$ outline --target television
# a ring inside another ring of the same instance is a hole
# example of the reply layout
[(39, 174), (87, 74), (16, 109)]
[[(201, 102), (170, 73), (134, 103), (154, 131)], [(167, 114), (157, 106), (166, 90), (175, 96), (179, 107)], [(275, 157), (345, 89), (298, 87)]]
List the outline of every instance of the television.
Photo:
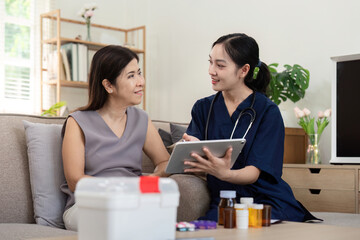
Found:
[(331, 164), (360, 164), (360, 54), (332, 57), (333, 65), (332, 98), (332, 115), (331, 119), (332, 123), (331, 142)]

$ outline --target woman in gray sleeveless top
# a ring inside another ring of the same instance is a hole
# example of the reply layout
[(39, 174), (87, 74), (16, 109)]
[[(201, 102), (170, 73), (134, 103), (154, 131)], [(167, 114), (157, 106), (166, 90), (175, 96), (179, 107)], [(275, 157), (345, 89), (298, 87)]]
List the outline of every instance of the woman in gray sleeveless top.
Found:
[(88, 177), (141, 176), (142, 150), (152, 159), (155, 166), (154, 176), (166, 176), (164, 171), (168, 161), (169, 155), (165, 148), (157, 131), (146, 113), (142, 110), (133, 106), (141, 103), (144, 86), (145, 82), (138, 65), (138, 56), (130, 50), (119, 46), (111, 45), (98, 50), (92, 60), (89, 79), (89, 101), (87, 105), (70, 114), (63, 127), (63, 145), (62, 150), (64, 170), (66, 181), (61, 187), (62, 191), (68, 195), (65, 212), (63, 217), (66, 229), (77, 230), (77, 209), (74, 198), (74, 193), (77, 182), (82, 178)]

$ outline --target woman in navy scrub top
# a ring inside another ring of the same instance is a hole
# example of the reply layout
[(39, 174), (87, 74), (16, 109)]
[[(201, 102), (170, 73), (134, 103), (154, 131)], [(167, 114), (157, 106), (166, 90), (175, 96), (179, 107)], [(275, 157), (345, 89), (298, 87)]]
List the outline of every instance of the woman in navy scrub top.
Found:
[[(217, 209), (220, 199), (220, 190), (235, 190), (238, 197), (253, 197), (255, 203), (268, 204), (272, 206), (272, 219), (276, 219), (292, 221), (305, 221), (315, 219), (295, 198), (289, 185), (281, 178), (283, 164), (284, 142), (284, 124), (278, 107), (266, 95), (266, 90), (270, 81), (270, 75), (267, 65), (260, 61), (258, 45), (254, 39), (244, 34), (231, 34), (220, 37), (213, 45), (209, 57), (209, 73), (211, 77), (213, 90), (217, 91), (217, 94), (198, 100), (192, 108), (192, 120), (182, 139), (188, 141), (205, 140), (205, 131), (209, 113), (207, 140), (222, 139), (229, 139), (231, 135), (240, 112), (244, 109), (250, 107), (253, 101), (254, 114), (249, 109), (245, 111), (251, 114), (243, 114), (235, 128), (233, 138), (242, 138), (247, 130), (252, 116), (256, 115), (252, 125), (246, 136), (246, 143), (234, 165), (230, 170), (231, 147), (223, 158), (214, 157), (205, 147), (203, 150), (209, 160), (207, 160), (194, 153), (193, 155), (199, 162), (184, 162), (193, 168), (184, 170), (188, 172), (207, 172), (207, 181), (212, 200), (209, 211), (200, 219), (205, 219), (217, 221)], [(259, 69), (256, 79), (252, 78), (256, 67)], [(213, 101), (212, 110), (210, 107)]]

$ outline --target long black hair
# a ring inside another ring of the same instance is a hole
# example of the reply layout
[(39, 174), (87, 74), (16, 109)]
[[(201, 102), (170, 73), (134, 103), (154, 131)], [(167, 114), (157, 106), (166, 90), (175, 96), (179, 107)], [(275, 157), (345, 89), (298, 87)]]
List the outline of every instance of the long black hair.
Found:
[(139, 60), (138, 56), (132, 51), (127, 48), (115, 45), (109, 45), (98, 50), (93, 57), (90, 69), (89, 82), (89, 87), (88, 91), (89, 97), (88, 104), (76, 110), (86, 111), (87, 110), (97, 110), (101, 108), (105, 103), (108, 97), (108, 94), (102, 84), (103, 79), (107, 79), (112, 85), (116, 85), (116, 79), (122, 72), (127, 65), (134, 59)]
[[(248, 73), (245, 78), (245, 82), (246, 86), (253, 90), (266, 94), (268, 86), (270, 82), (270, 73), (268, 68), (265, 63), (260, 61), (259, 56), (259, 48), (257, 42), (251, 37), (243, 33), (235, 33), (222, 36), (218, 40), (213, 43), (212, 48), (218, 44), (223, 44), (225, 50), (235, 64), (240, 68), (246, 64), (250, 64), (250, 69)], [(253, 78), (254, 74), (254, 70), (257, 66), (259, 69), (256, 79)]]

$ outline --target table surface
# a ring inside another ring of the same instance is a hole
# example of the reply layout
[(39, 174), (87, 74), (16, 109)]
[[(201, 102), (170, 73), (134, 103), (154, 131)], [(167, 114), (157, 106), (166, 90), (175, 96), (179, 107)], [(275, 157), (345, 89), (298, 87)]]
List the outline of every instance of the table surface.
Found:
[[(202, 238), (207, 238), (219, 240), (247, 239), (256, 240), (264, 239), (269, 240), (289, 240), (324, 239), (328, 240), (349, 239), (359, 239), (360, 235), (360, 228), (336, 226), (319, 223), (307, 223), (283, 222), (282, 223), (276, 224), (269, 227), (242, 229), (225, 229), (221, 227), (214, 230), (203, 230), (192, 232), (176, 232), (176, 237), (181, 239), (192, 238), (200, 240)], [(36, 239), (39, 240), (77, 240), (77, 236), (75, 234), (74, 236), (47, 238)]]

